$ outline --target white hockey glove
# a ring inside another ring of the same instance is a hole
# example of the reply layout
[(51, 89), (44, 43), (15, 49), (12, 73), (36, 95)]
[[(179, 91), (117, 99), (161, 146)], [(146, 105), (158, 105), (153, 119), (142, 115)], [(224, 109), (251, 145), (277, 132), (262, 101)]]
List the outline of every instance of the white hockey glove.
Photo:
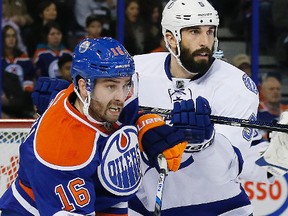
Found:
[[(271, 133), (271, 140), (269, 146), (262, 156), (256, 161), (256, 164), (263, 167), (264, 168), (270, 173), (277, 177), (285, 175), (288, 171), (288, 134), (283, 132), (275, 132), (275, 131)], [(279, 123), (282, 124), (288, 124), (288, 113), (287, 111), (282, 113)]]

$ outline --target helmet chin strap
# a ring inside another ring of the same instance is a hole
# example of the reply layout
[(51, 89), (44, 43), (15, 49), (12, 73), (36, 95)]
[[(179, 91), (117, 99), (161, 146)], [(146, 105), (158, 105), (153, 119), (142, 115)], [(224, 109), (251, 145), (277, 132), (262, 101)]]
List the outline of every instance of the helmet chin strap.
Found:
[(84, 101), (83, 99), (80, 94), (79, 95), (78, 88), (76, 87), (74, 87), (74, 91), (79, 99), (83, 104), (83, 112), (85, 116), (86, 116), (88, 120), (94, 123), (100, 124), (103, 125), (106, 123), (104, 122), (100, 122), (91, 117), (89, 113), (89, 108), (91, 100), (91, 92), (89, 91), (87, 91), (88, 95), (85, 99)]
[(177, 62), (184, 70), (190, 74), (194, 75), (194, 76), (198, 74), (199, 73), (195, 73), (191, 72), (184, 67), (180, 59), (180, 45), (178, 40), (176, 38), (176, 44), (177, 42), (176, 46), (178, 55), (177, 53), (177, 56), (172, 50), (166, 38), (167, 37), (164, 37), (165, 43), (167, 48), (171, 54), (175, 57)]

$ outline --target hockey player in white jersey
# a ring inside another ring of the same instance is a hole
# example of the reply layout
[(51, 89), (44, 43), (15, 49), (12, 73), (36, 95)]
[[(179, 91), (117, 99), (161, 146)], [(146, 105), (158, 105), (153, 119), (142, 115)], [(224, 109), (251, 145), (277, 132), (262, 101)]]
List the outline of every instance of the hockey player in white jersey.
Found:
[[(205, 0), (171, 0), (167, 4), (163, 12), (162, 24), (163, 34), (169, 53), (156, 53), (134, 56), (136, 69), (139, 73), (139, 98), (140, 106), (172, 109), (172, 123), (176, 126), (184, 128), (189, 136), (189, 130), (197, 121), (197, 116), (210, 111), (214, 115), (255, 120), (259, 101), (257, 87), (251, 79), (243, 72), (228, 63), (212, 57), (212, 52), (217, 50), (218, 43), (217, 36), (217, 30), (219, 23), (218, 12)], [(213, 124), (208, 120), (203, 127), (203, 138), (190, 133), (190, 141), (183, 156), (180, 168), (176, 173), (170, 173), (166, 176), (161, 216), (184, 215), (199, 215), (203, 216), (228, 215), (247, 216), (253, 214), (253, 209), (248, 197), (239, 182), (239, 178), (270, 183), (276, 178), (254, 162), (259, 158), (258, 149), (267, 147), (267, 143), (258, 141), (258, 145), (252, 145), (252, 140), (258, 136), (257, 131), (252, 129)], [(158, 177), (158, 173), (156, 169), (150, 167), (144, 154), (142, 158), (144, 164), (143, 168), (144, 178), (136, 198), (129, 203), (130, 210), (129, 215), (153, 215)], [(276, 133), (280, 138), (272, 140), (273, 145), (264, 157), (270, 163), (277, 165), (282, 175), (287, 171), (288, 162), (287, 155), (287, 148), (288, 134)], [(262, 161), (264, 165), (276, 175), (275, 167)], [(282, 156), (276, 152), (281, 148)]]

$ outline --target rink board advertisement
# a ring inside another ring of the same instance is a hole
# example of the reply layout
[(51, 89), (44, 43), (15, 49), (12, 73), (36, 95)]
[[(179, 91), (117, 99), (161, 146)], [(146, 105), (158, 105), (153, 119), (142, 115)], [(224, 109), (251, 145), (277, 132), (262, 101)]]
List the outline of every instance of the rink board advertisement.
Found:
[(242, 184), (251, 201), (254, 208), (254, 216), (288, 216), (288, 174), (280, 178), (276, 179), (273, 184), (259, 183), (260, 182), (243, 181)]

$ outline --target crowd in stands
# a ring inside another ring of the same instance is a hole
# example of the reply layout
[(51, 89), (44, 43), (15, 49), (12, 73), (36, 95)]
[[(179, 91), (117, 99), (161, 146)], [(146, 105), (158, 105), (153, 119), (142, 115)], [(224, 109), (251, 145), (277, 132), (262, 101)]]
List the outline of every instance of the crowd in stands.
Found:
[[(29, 0), (2, 0), (2, 93), (1, 97), (2, 105), (2, 118), (32, 118), (37, 117), (32, 104), (31, 96), (36, 80), (41, 76), (62, 78), (71, 82), (70, 70), (72, 59), (72, 51), (77, 43), (86, 37), (93, 38), (108, 36), (117, 38), (117, 0), (41, 0), (37, 1)], [(125, 0), (124, 11), (124, 30), (124, 45), (131, 55), (153, 52), (166, 51), (165, 43), (162, 37), (161, 27), (162, 9), (168, 0)], [(259, 53), (265, 55), (274, 55), (278, 62), (280, 67), (288, 67), (288, 0), (259, 0)], [(252, 8), (252, 0), (209, 0), (218, 11), (221, 18), (220, 27), (228, 27), (233, 34), (246, 42), (251, 44)], [(248, 48), (247, 53), (240, 53), (230, 62), (251, 76), (251, 62)], [(269, 110), (277, 118), (281, 112), (273, 112), (268, 99), (263, 96), (267, 85), (272, 82), (265, 78), (262, 89), (260, 108), (261, 112)], [(279, 85), (281, 89), (281, 80), (278, 80)]]
[[(270, 122), (274, 122), (274, 123), (278, 121), (281, 113), (288, 110), (288, 104), (283, 103), (282, 96), (282, 91), (281, 74), (273, 72), (265, 73), (260, 79), (260, 84), (258, 85), (259, 95), (259, 106), (257, 116), (258, 121)], [(243, 54), (239, 54), (233, 57), (232, 64), (241, 70), (251, 77), (252, 73), (252, 69), (251, 60), (250, 56)], [(269, 132), (260, 130), (262, 134), (264, 139), (269, 140)]]

